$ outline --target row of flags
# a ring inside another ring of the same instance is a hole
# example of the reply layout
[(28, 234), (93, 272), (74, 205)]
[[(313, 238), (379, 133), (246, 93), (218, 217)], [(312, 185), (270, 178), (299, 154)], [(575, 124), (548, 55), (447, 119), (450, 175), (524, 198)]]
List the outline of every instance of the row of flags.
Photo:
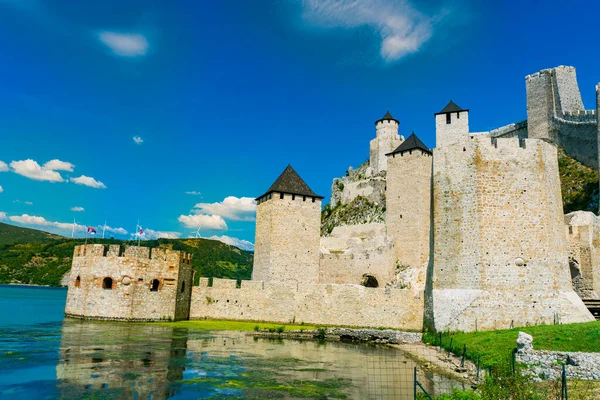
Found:
[[(90, 234), (94, 235), (98, 232), (97, 231), (95, 228), (91, 227), (87, 227), (87, 233)], [(137, 231), (139, 236), (144, 236), (145, 234), (141, 226), (138, 225), (136, 228)], [(103, 238), (104, 236), (104, 229), (103, 231)], [(106, 228), (106, 225), (105, 226)]]
[[(138, 238), (139, 239), (143, 236), (145, 236), (145, 233), (141, 225), (140, 226), (139, 223), (136, 226), (136, 230)], [(95, 235), (97, 234), (97, 230), (93, 227), (87, 226), (86, 235), (86, 239), (88, 235)], [(74, 237), (76, 222), (74, 219), (72, 233), (72, 238)], [(104, 236), (106, 228), (106, 221), (105, 223), (102, 232), (102, 238), (104, 238)]]

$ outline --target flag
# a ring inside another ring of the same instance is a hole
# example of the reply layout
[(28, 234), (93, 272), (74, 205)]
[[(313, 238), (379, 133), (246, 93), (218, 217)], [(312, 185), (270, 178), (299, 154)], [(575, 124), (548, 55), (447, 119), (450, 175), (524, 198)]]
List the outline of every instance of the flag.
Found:
[(95, 234), (97, 233), (95, 229), (92, 227), (88, 227), (87, 230), (87, 232), (91, 234)]
[(144, 232), (142, 228), (140, 226), (139, 231), (139, 235), (142, 236), (144, 235)]

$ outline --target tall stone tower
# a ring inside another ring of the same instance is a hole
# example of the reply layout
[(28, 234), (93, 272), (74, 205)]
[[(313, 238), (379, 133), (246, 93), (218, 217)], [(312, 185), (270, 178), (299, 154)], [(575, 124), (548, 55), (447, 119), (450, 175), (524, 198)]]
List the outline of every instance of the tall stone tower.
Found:
[(376, 137), (370, 141), (370, 165), (373, 170), (373, 174), (377, 174), (384, 171), (387, 171), (387, 159), (386, 155), (398, 147), (402, 142), (403, 138), (398, 134), (399, 128), (399, 121), (393, 118), (389, 111), (383, 116), (383, 117), (375, 122), (376, 130)]
[[(459, 130), (443, 129), (436, 132), (438, 147), (434, 150), (433, 165), (433, 256), (429, 266), (426, 294), (426, 320), (429, 326), (437, 331), (448, 330), (469, 331), (499, 329), (532, 324), (552, 324), (557, 318), (564, 323), (590, 321), (594, 319), (571, 286), (558, 168), (557, 151), (554, 145), (543, 140), (514, 138), (496, 139), (483, 135), (469, 135), (467, 124)], [(445, 121), (454, 124), (457, 111), (451, 111), (451, 118), (444, 112), (436, 114), (436, 125), (446, 128)], [(459, 112), (462, 125), (463, 112)]]
[(436, 126), (436, 147), (442, 147), (459, 142), (459, 141), (468, 137), (469, 133), (469, 110), (465, 110), (460, 107), (451, 100), (440, 112), (435, 114)]
[(321, 201), (324, 197), (316, 195), (289, 164), (283, 172), (266, 192), (256, 199), (257, 203), (255, 248), (252, 280), (264, 281), (266, 285), (274, 284), (295, 287), (299, 284), (316, 284), (318, 280), (321, 209)]
[(413, 132), (401, 145), (388, 155), (387, 187), (386, 198), (386, 223), (388, 235), (393, 236), (396, 260), (403, 265), (419, 267), (425, 264), (429, 258), (430, 248), (431, 187), (432, 171), (432, 153)]

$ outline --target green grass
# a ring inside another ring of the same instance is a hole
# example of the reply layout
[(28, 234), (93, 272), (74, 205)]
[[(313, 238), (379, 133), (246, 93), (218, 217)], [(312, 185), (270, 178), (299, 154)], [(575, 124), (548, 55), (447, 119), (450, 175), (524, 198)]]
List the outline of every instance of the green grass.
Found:
[(210, 331), (254, 331), (256, 326), (259, 326), (260, 330), (266, 329), (267, 330), (271, 329), (275, 332), (278, 332), (278, 328), (283, 331), (298, 330), (313, 330), (318, 329), (314, 326), (306, 325), (267, 323), (261, 323), (245, 321), (212, 320), (211, 320), (193, 320), (189, 321), (167, 322), (158, 322), (158, 324), (179, 328), (186, 328), (191, 330)]
[[(508, 330), (466, 333), (443, 333), (442, 347), (448, 351), (451, 337), (454, 353), (460, 353), (466, 343), (469, 358), (475, 359), (477, 355), (481, 355), (481, 364), (487, 366), (493, 366), (505, 361), (510, 358), (511, 351), (516, 347), (516, 340), (520, 330), (533, 336), (533, 345), (536, 350), (572, 351), (591, 352), (600, 352), (600, 322), (594, 320), (593, 322), (558, 325), (546, 325), (516, 328)], [(430, 344), (438, 344), (436, 334), (424, 334), (423, 341)]]

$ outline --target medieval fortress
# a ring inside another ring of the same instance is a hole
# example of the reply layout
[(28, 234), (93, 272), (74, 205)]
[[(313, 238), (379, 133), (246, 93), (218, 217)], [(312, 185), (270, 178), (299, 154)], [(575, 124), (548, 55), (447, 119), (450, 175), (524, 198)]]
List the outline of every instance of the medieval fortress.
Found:
[(389, 112), (375, 123), (376, 135), (370, 143), (370, 161), (332, 184), (331, 207), (352, 202), (358, 195), (386, 208), (383, 222), (338, 226), (326, 236), (320, 236), (322, 201), (289, 165), (269, 189), (257, 199), (255, 253), (252, 280), (239, 283), (234, 280), (200, 278), (199, 285), (194, 287), (190, 256), (176, 251), (144, 248), (95, 245), (77, 246), (74, 254), (65, 314), (82, 318), (138, 320), (223, 319), (422, 330), (426, 326), (435, 330), (475, 331), (541, 324), (581, 322), (595, 319), (581, 300), (600, 300), (600, 220), (591, 212), (576, 212), (564, 216), (556, 145), (587, 166), (598, 169), (598, 109), (600, 105), (600, 84), (597, 88), (597, 110), (584, 110), (574, 68), (561, 66), (526, 76), (527, 119), (487, 132), (470, 132), (469, 111), (452, 102), (435, 115), (436, 149), (428, 149), (414, 133), (406, 138), (399, 135), (399, 122)]

